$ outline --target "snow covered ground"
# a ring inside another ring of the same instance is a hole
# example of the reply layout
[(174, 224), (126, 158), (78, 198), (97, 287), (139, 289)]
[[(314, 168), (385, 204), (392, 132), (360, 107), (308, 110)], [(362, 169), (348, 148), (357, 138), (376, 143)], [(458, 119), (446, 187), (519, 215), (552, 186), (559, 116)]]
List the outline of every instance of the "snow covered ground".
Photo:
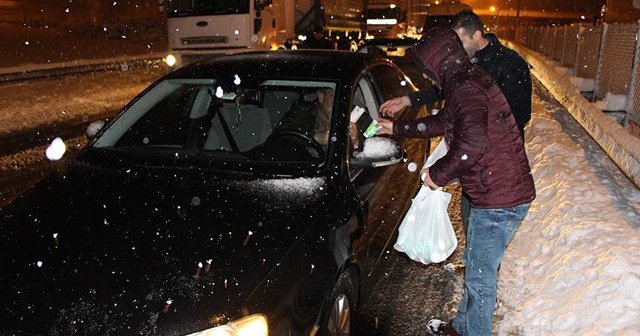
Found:
[(499, 335), (640, 335), (640, 192), (625, 176), (602, 150), (562, 107), (547, 97), (534, 95), (532, 120), (526, 131), (526, 145), (537, 189), (537, 196), (526, 218), (509, 246), (501, 267), (498, 294), (500, 305), (496, 314), (502, 316), (495, 329)]

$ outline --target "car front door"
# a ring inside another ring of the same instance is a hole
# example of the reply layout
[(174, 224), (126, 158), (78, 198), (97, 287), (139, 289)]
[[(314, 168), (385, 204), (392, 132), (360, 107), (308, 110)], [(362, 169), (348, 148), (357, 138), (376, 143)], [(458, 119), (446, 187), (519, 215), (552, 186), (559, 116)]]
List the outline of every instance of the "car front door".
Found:
[[(407, 162), (384, 167), (370, 168), (349, 167), (350, 177), (365, 208), (365, 227), (362, 241), (357, 246), (361, 248), (356, 253), (366, 267), (362, 280), (366, 287), (367, 282), (374, 282), (384, 269), (384, 261), (388, 259), (389, 253), (394, 253), (393, 246), (399, 225), (419, 186), (419, 169), (424, 161), (427, 141), (420, 139), (408, 139), (396, 138), (407, 154)], [(353, 97), (352, 105), (364, 108), (366, 112), (357, 122), (357, 127), (360, 132), (365, 129), (371, 121), (380, 118), (379, 107), (383, 101), (408, 94), (413, 88), (399, 69), (388, 64), (380, 64), (369, 69), (360, 79)], [(426, 111), (417, 108), (408, 110), (398, 115), (399, 118), (415, 118)], [(362, 147), (364, 138), (360, 135), (359, 140), (351, 138), (351, 145), (356, 151)]]

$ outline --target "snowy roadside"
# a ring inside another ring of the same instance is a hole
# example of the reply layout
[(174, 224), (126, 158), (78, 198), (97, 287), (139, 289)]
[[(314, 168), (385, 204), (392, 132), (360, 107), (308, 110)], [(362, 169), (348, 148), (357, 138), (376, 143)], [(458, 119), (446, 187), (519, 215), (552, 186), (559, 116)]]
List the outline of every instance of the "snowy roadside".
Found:
[(537, 189), (537, 197), (509, 247), (501, 267), (498, 294), (500, 305), (497, 311), (495, 330), (498, 335), (640, 335), (640, 218), (640, 192), (567, 112), (550, 97), (537, 97), (543, 90), (533, 97), (533, 113), (532, 120), (526, 131), (527, 149)]
[(569, 112), (575, 119), (606, 152), (611, 158), (636, 185), (640, 188), (640, 138), (633, 136), (611, 118), (607, 116), (593, 104), (586, 100), (580, 93), (569, 78), (557, 73), (552, 62), (539, 54), (529, 49), (507, 41), (508, 46), (518, 51), (532, 67), (532, 72), (553, 95)]

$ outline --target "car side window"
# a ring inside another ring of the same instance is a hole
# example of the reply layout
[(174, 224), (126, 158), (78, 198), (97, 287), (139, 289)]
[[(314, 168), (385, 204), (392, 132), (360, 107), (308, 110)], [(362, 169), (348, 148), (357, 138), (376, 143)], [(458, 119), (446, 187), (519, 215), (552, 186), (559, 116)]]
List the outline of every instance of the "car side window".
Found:
[(403, 72), (387, 64), (381, 64), (373, 67), (369, 70), (372, 80), (372, 86), (378, 97), (382, 102), (393, 98), (407, 95), (410, 91), (410, 85)]
[[(379, 101), (374, 93), (372, 85), (368, 76), (363, 76), (359, 81), (354, 93), (351, 104), (351, 110), (358, 108), (364, 109), (364, 113), (362, 113), (354, 123), (350, 123), (349, 132), (349, 156), (353, 155), (354, 152), (358, 151), (362, 151), (364, 143), (366, 139), (363, 134), (372, 121), (379, 118)], [(358, 174), (361, 169), (351, 167), (349, 168), (352, 181)]]

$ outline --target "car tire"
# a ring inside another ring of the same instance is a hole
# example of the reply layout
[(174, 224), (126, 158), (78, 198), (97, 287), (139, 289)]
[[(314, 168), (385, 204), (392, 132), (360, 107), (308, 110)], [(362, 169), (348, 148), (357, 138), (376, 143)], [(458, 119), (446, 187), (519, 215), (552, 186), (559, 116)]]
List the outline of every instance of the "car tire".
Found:
[(357, 299), (356, 281), (355, 272), (348, 270), (340, 275), (332, 290), (324, 312), (324, 321), (322, 325), (322, 329), (321, 335), (330, 336), (336, 336), (351, 335), (353, 323), (355, 321), (354, 316)]

